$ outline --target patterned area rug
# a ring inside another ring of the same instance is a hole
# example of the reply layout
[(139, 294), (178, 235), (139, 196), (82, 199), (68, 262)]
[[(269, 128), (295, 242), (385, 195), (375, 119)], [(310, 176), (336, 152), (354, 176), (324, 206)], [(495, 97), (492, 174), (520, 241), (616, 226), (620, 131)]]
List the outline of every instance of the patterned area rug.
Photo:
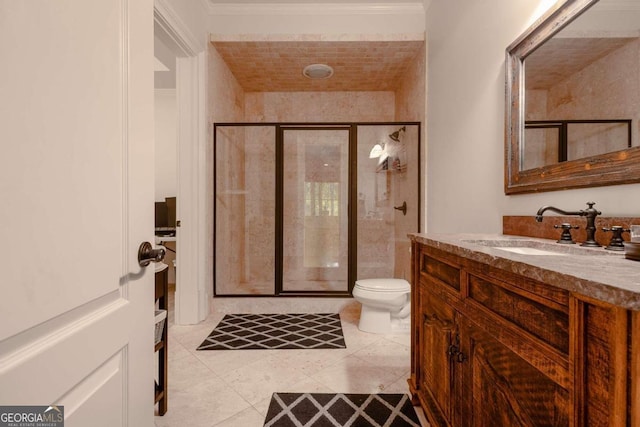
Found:
[(346, 348), (340, 319), (338, 314), (227, 314), (223, 319), (196, 350), (234, 350), (257, 349), (323, 349)]
[(356, 427), (410, 426), (420, 427), (420, 422), (407, 394), (335, 394), (313, 393), (273, 393), (263, 427), (346, 427), (351, 426)]

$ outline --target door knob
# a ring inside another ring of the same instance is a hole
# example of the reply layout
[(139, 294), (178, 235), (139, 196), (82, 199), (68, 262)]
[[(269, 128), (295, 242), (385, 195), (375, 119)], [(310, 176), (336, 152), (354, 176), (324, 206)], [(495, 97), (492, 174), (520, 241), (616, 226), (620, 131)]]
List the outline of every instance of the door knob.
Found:
[(142, 267), (146, 267), (152, 262), (161, 262), (164, 258), (165, 254), (165, 250), (161, 248), (154, 249), (150, 242), (144, 242), (139, 246), (138, 259), (139, 265)]

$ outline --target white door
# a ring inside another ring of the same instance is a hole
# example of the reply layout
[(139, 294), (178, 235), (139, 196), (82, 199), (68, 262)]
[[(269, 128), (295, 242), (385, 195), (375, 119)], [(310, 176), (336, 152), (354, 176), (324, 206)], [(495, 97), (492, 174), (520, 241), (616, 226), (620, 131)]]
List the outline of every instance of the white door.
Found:
[(64, 405), (65, 426), (120, 426), (143, 427), (153, 425), (154, 311), (153, 263), (146, 271), (137, 265), (137, 251), (141, 241), (153, 241), (153, 1), (149, 0), (0, 0), (0, 231), (0, 405)]

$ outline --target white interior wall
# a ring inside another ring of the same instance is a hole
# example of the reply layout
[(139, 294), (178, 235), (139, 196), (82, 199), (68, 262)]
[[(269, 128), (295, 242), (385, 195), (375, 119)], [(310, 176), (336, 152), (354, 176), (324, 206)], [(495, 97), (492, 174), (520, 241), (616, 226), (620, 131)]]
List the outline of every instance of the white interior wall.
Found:
[(219, 5), (210, 8), (211, 15), (208, 23), (212, 33), (218, 35), (250, 35), (261, 34), (295, 35), (308, 34), (338, 35), (349, 40), (351, 35), (374, 35), (378, 37), (386, 35), (416, 33), (422, 34), (424, 30), (424, 9), (422, 3), (342, 3), (336, 2), (331, 4), (259, 4), (233, 4)]
[(509, 196), (504, 195), (504, 171), (505, 49), (512, 42), (538, 18), (552, 2), (548, 0), (491, 0), (480, 2), (473, 0), (432, 0), (426, 14), (427, 24), (428, 58), (427, 171), (428, 177), (426, 221), (428, 232), (501, 232), (503, 215), (534, 215), (538, 208), (548, 204), (569, 210), (586, 208), (586, 201), (594, 201), (605, 216), (637, 216), (640, 212), (640, 184), (613, 186)]
[(156, 144), (155, 163), (155, 201), (163, 201), (167, 197), (176, 197), (177, 185), (177, 114), (176, 89), (156, 89), (154, 102), (155, 112), (155, 140)]

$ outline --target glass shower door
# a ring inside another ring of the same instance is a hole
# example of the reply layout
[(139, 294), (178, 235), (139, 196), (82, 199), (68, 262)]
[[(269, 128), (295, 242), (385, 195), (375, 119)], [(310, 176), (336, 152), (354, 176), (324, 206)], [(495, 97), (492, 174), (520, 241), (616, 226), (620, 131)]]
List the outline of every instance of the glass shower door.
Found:
[(274, 295), (276, 225), (275, 214), (276, 199), (275, 172), (276, 168), (275, 141), (275, 130), (273, 126), (215, 126), (215, 246), (215, 295)]
[(357, 279), (393, 277), (409, 279), (411, 272), (408, 233), (420, 231), (420, 124), (406, 123), (329, 124), (271, 124), (243, 123), (214, 125), (215, 142), (215, 229), (214, 296), (292, 295), (347, 295)]
[(282, 264), (282, 292), (348, 292), (349, 219), (348, 214), (349, 180), (349, 128), (282, 128), (283, 163), (282, 180), (283, 195), (282, 204)]

